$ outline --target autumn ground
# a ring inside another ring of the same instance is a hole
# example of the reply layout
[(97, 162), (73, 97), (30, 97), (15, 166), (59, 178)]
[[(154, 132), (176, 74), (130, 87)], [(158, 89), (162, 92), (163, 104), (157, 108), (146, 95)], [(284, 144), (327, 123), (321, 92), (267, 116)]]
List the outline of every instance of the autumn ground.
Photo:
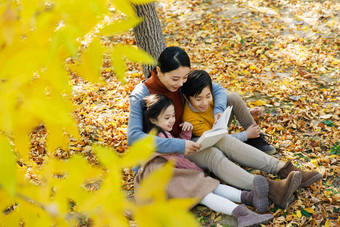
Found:
[[(250, 106), (264, 106), (266, 115), (257, 121), (268, 135), (270, 141), (278, 150), (277, 157), (283, 160), (293, 160), (296, 165), (306, 170), (315, 169), (323, 174), (323, 180), (307, 188), (299, 190), (296, 194), (296, 199), (288, 209), (283, 210), (271, 205), (267, 211), (276, 217), (270, 226), (333, 226), (340, 225), (339, 212), (339, 190), (340, 180), (339, 175), (340, 133), (339, 85), (340, 69), (340, 1), (301, 1), (297, 0), (265, 1), (224, 1), (220, 0), (164, 1), (158, 3), (157, 9), (163, 28), (167, 46), (175, 45), (183, 47), (190, 54), (194, 69), (205, 69), (213, 76), (214, 80), (231, 91), (239, 93)], [(70, 151), (58, 151), (55, 155), (64, 158), (73, 153), (82, 152), (91, 162), (96, 162), (89, 144), (100, 143), (114, 148), (122, 155), (127, 148), (126, 133), (129, 106), (128, 97), (135, 85), (143, 79), (141, 65), (130, 64), (126, 84), (122, 85), (115, 79), (113, 70), (108, 59), (104, 64), (103, 75), (108, 83), (104, 86), (89, 84), (72, 74), (74, 94), (75, 116), (79, 123), (82, 141), (70, 141)], [(237, 224), (232, 217), (214, 212), (202, 206), (197, 206), (192, 211), (203, 226), (224, 226)], [(39, 164), (44, 160), (44, 129), (38, 129), (32, 137), (32, 159)], [(132, 32), (118, 37), (103, 37), (105, 44), (110, 45), (120, 42), (135, 44)], [(129, 197), (133, 197), (133, 177), (129, 169), (125, 169), (123, 187)], [(241, 130), (237, 123), (232, 125), (232, 131)], [(259, 171), (248, 170), (258, 174), (264, 174)]]

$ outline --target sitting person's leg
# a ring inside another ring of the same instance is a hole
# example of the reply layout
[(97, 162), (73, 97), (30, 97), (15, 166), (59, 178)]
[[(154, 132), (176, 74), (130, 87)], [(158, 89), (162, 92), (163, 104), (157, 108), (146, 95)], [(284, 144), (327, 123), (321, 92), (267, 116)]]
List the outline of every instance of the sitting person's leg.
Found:
[(248, 108), (242, 98), (236, 93), (228, 93), (227, 96), (227, 106), (231, 106), (233, 107), (232, 111), (232, 115), (231, 115), (229, 120), (228, 125), (230, 124), (234, 116), (235, 116), (245, 130), (250, 126), (253, 124), (254, 120), (248, 109)]
[[(211, 147), (199, 152), (185, 156), (195, 163), (200, 167), (204, 169), (208, 169), (214, 173), (218, 178), (231, 185), (243, 189), (250, 190), (254, 189), (254, 180), (255, 176), (249, 173), (245, 170), (231, 161), (218, 149), (214, 147)], [(295, 191), (298, 187), (301, 181), (301, 177), (295, 175), (288, 180), (282, 181), (272, 181), (269, 188), (270, 192), (269, 197), (274, 203), (285, 209), (292, 201), (292, 196)], [(256, 149), (232, 137), (236, 141), (243, 144), (256, 150)], [(261, 166), (266, 166), (264, 161)], [(276, 164), (272, 169), (277, 169)], [(254, 159), (252, 160), (256, 162), (260, 160)], [(274, 158), (275, 163), (279, 161)], [(256, 151), (262, 154), (265, 154), (260, 151)], [(271, 156), (267, 155), (269, 158), (273, 158)], [(244, 203), (248, 204), (247, 202)]]
[(278, 166), (285, 164), (280, 162), (280, 161), (274, 157), (273, 157), (262, 152), (254, 147), (244, 143), (229, 135), (224, 135), (215, 145), (215, 147), (222, 151), (230, 160), (247, 167), (256, 168), (254, 169), (262, 170), (268, 173), (275, 174), (278, 172)]
[(195, 163), (203, 169), (208, 169), (214, 173), (219, 179), (233, 186), (243, 189), (248, 190), (252, 190), (253, 184), (254, 176), (246, 171), (242, 168), (231, 161), (218, 149), (214, 147), (210, 147), (202, 151), (191, 154), (186, 156), (189, 160)]
[(216, 194), (228, 199), (234, 202), (241, 203), (248, 205), (250, 205), (258, 209), (259, 212), (262, 213), (266, 210), (269, 204), (268, 199), (269, 186), (267, 181), (263, 176), (259, 175), (258, 175), (254, 177), (253, 185), (253, 189), (250, 191), (242, 191), (232, 187), (226, 185), (220, 184), (217, 187), (213, 192)]
[(289, 159), (284, 165), (278, 172), (277, 175), (281, 177), (282, 179), (286, 179), (291, 172), (293, 171), (297, 171), (301, 173), (302, 175), (302, 180), (300, 186), (299, 185), (300, 188), (309, 186), (310, 185), (317, 181), (321, 180), (322, 179), (322, 175), (318, 172), (314, 170), (312, 171), (305, 171), (294, 166), (292, 162)]
[[(263, 224), (267, 223), (273, 219), (273, 215), (269, 214), (257, 214), (251, 211), (244, 205), (238, 205), (226, 198), (217, 194), (212, 193), (208, 193), (200, 202), (200, 204), (202, 204), (208, 207), (217, 212), (220, 212), (228, 215), (232, 215), (237, 218), (238, 226), (251, 226), (257, 224)], [(240, 190), (234, 189), (234, 191), (238, 191)], [(241, 193), (236, 193), (239, 194)], [(235, 201), (238, 202), (240, 201)]]
[[(242, 98), (236, 93), (228, 93), (227, 98), (227, 106), (233, 106), (232, 112), (232, 116), (230, 117), (229, 124), (235, 115), (237, 119), (245, 130), (249, 128), (254, 122), (254, 120), (248, 109), (248, 108)], [(249, 139), (245, 142), (250, 145), (255, 147), (264, 152), (268, 154), (274, 154), (276, 151), (274, 147), (272, 146), (265, 140), (264, 135), (261, 134), (259, 138)]]
[(261, 170), (279, 176), (283, 179), (287, 178), (291, 171), (297, 171), (301, 173), (302, 179), (300, 187), (305, 187), (321, 179), (322, 175), (316, 171), (305, 171), (296, 167), (289, 161), (285, 163), (273, 157), (262, 152), (257, 149), (242, 142), (236, 139), (229, 135), (227, 135), (217, 142), (215, 146), (225, 154), (230, 160), (242, 165), (253, 168)]

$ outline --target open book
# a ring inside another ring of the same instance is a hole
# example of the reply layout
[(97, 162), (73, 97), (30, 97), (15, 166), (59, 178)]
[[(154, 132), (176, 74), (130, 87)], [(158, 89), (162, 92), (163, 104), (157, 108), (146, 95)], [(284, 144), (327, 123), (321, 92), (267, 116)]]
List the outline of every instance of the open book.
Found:
[(228, 122), (232, 111), (232, 107), (230, 106), (226, 108), (226, 109), (216, 123), (217, 124), (214, 124), (212, 129), (208, 131), (205, 131), (202, 135), (196, 142), (202, 145), (200, 151), (212, 146), (218, 142), (224, 135), (228, 133)]

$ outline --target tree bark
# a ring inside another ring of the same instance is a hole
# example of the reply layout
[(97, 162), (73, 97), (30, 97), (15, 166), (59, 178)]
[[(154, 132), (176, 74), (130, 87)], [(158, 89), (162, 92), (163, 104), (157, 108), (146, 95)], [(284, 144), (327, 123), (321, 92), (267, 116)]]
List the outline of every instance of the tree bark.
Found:
[[(160, 22), (155, 7), (155, 3), (151, 3), (147, 4), (139, 5), (134, 5), (137, 16), (141, 17), (145, 20), (133, 29), (135, 36), (136, 42), (138, 47), (144, 50), (152, 56), (157, 60), (162, 51), (166, 48), (164, 37), (162, 31)], [(145, 77), (149, 77), (149, 75), (154, 66), (147, 65), (143, 65), (143, 70)]]

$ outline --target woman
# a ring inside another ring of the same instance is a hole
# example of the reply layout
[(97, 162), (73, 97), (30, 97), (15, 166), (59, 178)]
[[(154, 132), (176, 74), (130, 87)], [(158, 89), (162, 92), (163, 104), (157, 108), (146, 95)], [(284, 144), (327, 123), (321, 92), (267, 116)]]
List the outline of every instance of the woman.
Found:
[[(269, 198), (280, 207), (285, 209), (294, 199), (293, 193), (297, 188), (307, 186), (322, 178), (321, 174), (315, 171), (309, 172), (304, 171), (297, 168), (289, 161), (285, 163), (281, 162), (277, 159), (268, 155), (254, 147), (240, 141), (234, 138), (229, 135), (225, 135), (215, 146), (198, 152), (200, 145), (193, 141), (183, 140), (175, 138), (165, 138), (155, 137), (157, 148), (157, 152), (164, 153), (179, 153), (184, 155), (203, 169), (209, 169), (220, 179), (231, 185), (235, 186), (242, 189), (251, 190), (253, 185), (254, 176), (235, 164), (234, 162), (280, 176), (284, 180), (276, 181), (268, 180), (269, 186)], [(158, 60), (158, 65), (151, 73), (151, 77), (137, 85), (130, 96), (130, 111), (127, 136), (129, 145), (146, 135), (143, 131), (143, 98), (151, 94), (162, 94), (172, 99), (175, 105), (176, 121), (172, 130), (171, 134), (178, 138), (184, 105), (184, 100), (180, 89), (187, 79), (187, 76), (190, 71), (190, 61), (189, 57), (185, 51), (178, 47), (168, 47), (161, 54)], [(238, 96), (234, 94), (228, 97), (228, 104), (227, 101), (227, 95), (224, 88), (217, 84), (213, 83), (212, 88), (214, 100), (214, 117), (216, 120), (228, 105), (233, 105), (237, 111), (234, 113), (243, 126), (244, 119), (252, 124), (254, 122), (246, 106), (242, 100), (238, 100)]]

